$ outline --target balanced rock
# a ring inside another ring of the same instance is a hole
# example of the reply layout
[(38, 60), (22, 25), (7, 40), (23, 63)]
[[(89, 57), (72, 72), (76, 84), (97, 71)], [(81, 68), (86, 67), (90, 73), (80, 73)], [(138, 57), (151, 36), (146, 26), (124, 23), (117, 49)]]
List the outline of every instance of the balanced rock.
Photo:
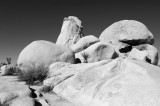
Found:
[(71, 48), (75, 53), (79, 52), (85, 49), (91, 45), (97, 42), (99, 42), (99, 39), (96, 37), (92, 35), (88, 35), (88, 36), (83, 37), (80, 39), (79, 40), (76, 44), (74, 44)]
[(74, 53), (73, 52), (70, 48), (60, 45), (58, 45), (48, 41), (38, 40), (40, 41), (35, 41), (33, 42), (23, 49), (18, 58), (18, 62), (17, 60), (18, 65), (23, 66), (21, 65), (25, 66), (29, 66), (33, 68), (38, 70), (39, 69), (47, 69), (51, 63), (52, 64), (54, 62), (65, 62), (74, 63), (75, 59)]
[[(158, 56), (158, 51), (154, 46), (147, 44), (141, 44), (143, 45), (134, 46), (134, 48), (136, 48), (140, 50), (141, 51), (146, 51), (147, 53), (147, 58), (149, 63), (156, 65), (158, 64), (159, 57)], [(139, 58), (140, 58), (140, 57), (139, 56)]]
[(136, 45), (145, 44), (143, 43), (152, 44), (154, 43), (154, 38), (152, 34), (145, 25), (137, 21), (133, 20), (121, 20), (123, 21), (116, 22), (114, 23), (103, 31), (100, 36), (99, 38), (101, 42), (109, 43), (114, 44), (118, 42), (122, 42), (133, 46)]
[(74, 44), (81, 38), (83, 37), (81, 22), (78, 18), (73, 16), (69, 16), (68, 18), (64, 18), (64, 20), (61, 30), (60, 35), (59, 35), (57, 40), (56, 43), (57, 44), (59, 44), (70, 47)]
[[(156, 66), (144, 62), (133, 60), (128, 59), (130, 58), (121, 59), (123, 58), (118, 58), (108, 62), (103, 62), (100, 66), (92, 67), (84, 69), (72, 76), (71, 76), (54, 87), (53, 91), (75, 104), (79, 106), (159, 106), (160, 104), (160, 77), (159, 79), (160, 73), (160, 68)], [(91, 63), (89, 64), (93, 64), (95, 63)]]
[(108, 45), (105, 45), (107, 44), (101, 42), (98, 42), (90, 46), (86, 49), (82, 51), (75, 54), (76, 58), (79, 58), (80, 59), (82, 63), (88, 63), (95, 62), (107, 59), (113, 59), (117, 57), (117, 55), (113, 47), (112, 49), (112, 46)]

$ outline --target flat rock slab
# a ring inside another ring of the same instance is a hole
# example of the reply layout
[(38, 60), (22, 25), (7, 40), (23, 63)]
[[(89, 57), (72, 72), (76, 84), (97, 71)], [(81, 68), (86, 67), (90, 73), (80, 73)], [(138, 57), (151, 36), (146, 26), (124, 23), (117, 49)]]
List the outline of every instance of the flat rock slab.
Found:
[(77, 105), (82, 106), (160, 106), (160, 68), (158, 67), (145, 62), (133, 60), (126, 58), (125, 59), (119, 58), (120, 59), (115, 59), (112, 61), (108, 63), (95, 67), (86, 69), (87, 70), (82, 70), (71, 77), (58, 84), (58, 85), (54, 87), (53, 91), (57, 93), (59, 95), (63, 97)]
[[(17, 76), (1, 76), (0, 74), (0, 86), (1, 84), (0, 89), (0, 103), (2, 106), (5, 105), (11, 105), (15, 98), (15, 100), (18, 98), (26, 97), (30, 97), (32, 93), (28, 85), (26, 85), (26, 83), (22, 81), (19, 81), (17, 78)], [(23, 105), (25, 106), (25, 104)]]

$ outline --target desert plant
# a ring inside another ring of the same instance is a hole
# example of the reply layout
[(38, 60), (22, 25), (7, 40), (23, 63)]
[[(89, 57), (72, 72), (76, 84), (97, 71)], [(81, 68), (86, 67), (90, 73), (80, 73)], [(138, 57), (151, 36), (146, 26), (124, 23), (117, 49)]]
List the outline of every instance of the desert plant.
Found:
[(87, 53), (83, 52), (82, 55), (83, 59), (84, 57), (84, 62), (87, 63), (87, 60), (89, 56)]
[(6, 58), (7, 64), (10, 65), (11, 64), (11, 60), (13, 59), (10, 58)]
[(45, 78), (47, 77), (47, 73), (48, 71), (46, 69), (42, 68), (37, 69), (35, 68), (30, 68), (32, 67), (24, 69), (23, 68), (18, 72), (18, 76), (19, 80), (25, 81), (27, 84), (32, 85), (38, 82), (42, 83)]

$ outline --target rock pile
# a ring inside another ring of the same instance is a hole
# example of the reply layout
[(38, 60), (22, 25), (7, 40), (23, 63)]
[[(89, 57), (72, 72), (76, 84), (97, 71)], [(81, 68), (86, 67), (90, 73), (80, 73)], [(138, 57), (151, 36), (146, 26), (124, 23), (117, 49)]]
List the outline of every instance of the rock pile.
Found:
[[(55, 94), (67, 100), (67, 104), (65, 106), (159, 106), (160, 104), (160, 71), (158, 53), (157, 49), (153, 46), (154, 42), (154, 38), (152, 33), (148, 29), (145, 25), (137, 21), (131, 20), (123, 20), (115, 23), (110, 26), (104, 30), (98, 38), (93, 35), (84, 36), (82, 29), (81, 21), (76, 17), (70, 15), (67, 19), (65, 17), (60, 34), (57, 40), (56, 44), (48, 41), (35, 41), (33, 42), (23, 49), (19, 56), (17, 63), (21, 70), (22, 71), (27, 71), (31, 67), (36, 70), (43, 69), (47, 72), (47, 78), (43, 81), (43, 85), (39, 92), (48, 91), (48, 93), (44, 94), (44, 98), (47, 98), (48, 102), (44, 99), (38, 96), (39, 97), (35, 99), (32, 95), (33, 95), (33, 90), (22, 82), (17, 83), (14, 79), (8, 80), (9, 84), (6, 87), (6, 82), (2, 82), (0, 89), (0, 102), (2, 105), (7, 104), (13, 106), (36, 106), (38, 102), (41, 106), (64, 106), (63, 104), (58, 105), (53, 96)], [(4, 80), (7, 77), (11, 77), (13, 76), (4, 76), (0, 78)], [(9, 85), (13, 86), (13, 89), (9, 89)], [(6, 90), (2, 90), (2, 88), (7, 88)], [(24, 89), (25, 93), (20, 91)], [(12, 84), (10, 80), (14, 80)], [(19, 85), (15, 87), (15, 83)], [(34, 93), (38, 91), (35, 89)], [(2, 70), (6, 68), (2, 68)]]

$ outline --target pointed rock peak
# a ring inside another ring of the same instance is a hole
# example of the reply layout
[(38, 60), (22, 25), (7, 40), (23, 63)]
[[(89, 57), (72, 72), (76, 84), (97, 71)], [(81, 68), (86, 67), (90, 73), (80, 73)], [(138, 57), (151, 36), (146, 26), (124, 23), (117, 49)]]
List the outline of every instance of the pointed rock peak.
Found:
[(64, 18), (64, 20), (61, 30), (61, 32), (57, 40), (56, 44), (59, 44), (70, 47), (74, 44), (81, 38), (83, 37), (83, 35), (82, 31), (83, 27), (81, 26), (81, 22), (77, 17), (73, 16), (69, 16), (68, 18)]

